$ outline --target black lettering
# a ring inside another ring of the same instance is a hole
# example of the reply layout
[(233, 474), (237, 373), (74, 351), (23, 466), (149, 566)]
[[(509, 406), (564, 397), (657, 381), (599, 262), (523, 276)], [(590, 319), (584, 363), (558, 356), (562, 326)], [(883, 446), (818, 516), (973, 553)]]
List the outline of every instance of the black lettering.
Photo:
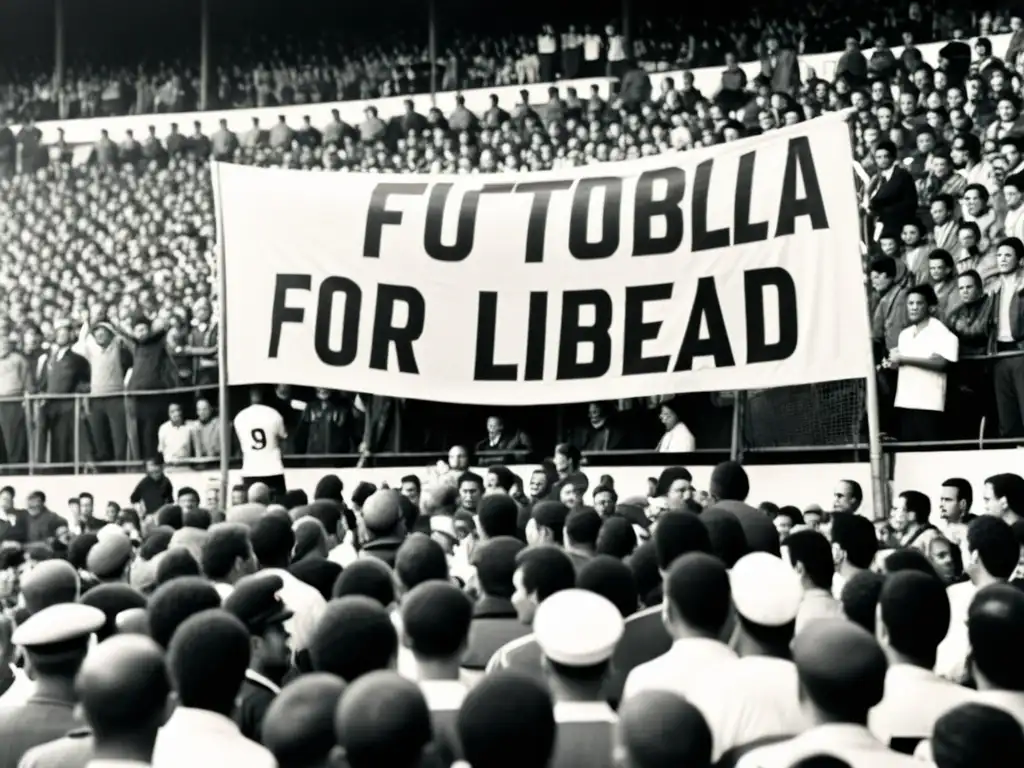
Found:
[(474, 381), (517, 381), (518, 371), (516, 364), (498, 364), (494, 363), (496, 340), (497, 304), (498, 298), (497, 292), (486, 291), (479, 294), (478, 311), (478, 322), (475, 346)]
[(441, 237), (447, 200), (453, 183), (437, 183), (430, 191), (424, 237), (424, 249), (431, 258), (444, 262), (459, 262), (468, 257), (473, 247), (475, 236), (475, 225), (480, 193), (475, 190), (465, 192), (459, 211), (455, 243), (450, 246), (442, 243)]
[[(415, 288), (408, 286), (385, 284), (378, 284), (369, 366), (373, 369), (385, 371), (389, 370), (388, 360), (390, 347), (393, 343), (399, 372), (404, 373), (419, 374), (418, 366), (412, 344), (422, 336), (425, 323), (425, 301), (423, 295)], [(398, 327), (393, 324), (395, 317), (395, 305), (400, 302), (406, 305), (409, 318), (403, 327)]]
[[(611, 362), (611, 343), (610, 330), (612, 319), (612, 299), (606, 291), (597, 289), (564, 292), (563, 299), (557, 369), (557, 380), (593, 379), (608, 374)], [(578, 361), (580, 346), (585, 343), (593, 344), (593, 360), (584, 364)], [(581, 309), (586, 306), (593, 306), (595, 313), (594, 325), (581, 326)]]
[(515, 189), (516, 193), (532, 193), (534, 197), (532, 201), (527, 231), (525, 263), (542, 263), (544, 252), (544, 239), (549, 205), (552, 192), (569, 189), (572, 185), (572, 180), (552, 180), (548, 181), (529, 182), (517, 184)]
[[(633, 250), (634, 256), (658, 255), (676, 252), (681, 245), (684, 234), (684, 219), (680, 205), (684, 197), (686, 186), (686, 178), (684, 169), (672, 167), (644, 172), (639, 178), (635, 195)], [(665, 217), (665, 235), (658, 237), (652, 236), (652, 222), (655, 217)], [(653, 199), (656, 182), (664, 180), (668, 184), (665, 198)]]
[[(698, 279), (696, 293), (684, 336), (674, 368), (674, 372), (692, 371), (694, 357), (714, 357), (715, 367), (720, 368), (735, 365), (735, 358), (732, 352), (724, 317), (713, 277), (703, 277)], [(709, 336), (701, 337), (702, 325), (706, 323)]]
[(286, 306), (287, 292), (291, 290), (311, 291), (311, 276), (302, 274), (279, 274), (276, 279), (272, 311), (270, 344), (269, 345), (269, 357), (278, 358), (283, 323), (302, 323), (304, 318), (304, 309)]
[(527, 344), (524, 368), (524, 380), (529, 381), (538, 381), (543, 379), (546, 346), (546, 340), (548, 301), (548, 294), (544, 292), (531, 292), (529, 304), (527, 336)]
[[(580, 180), (574, 193), (570, 218), (569, 235), (569, 251), (576, 259), (585, 260), (602, 259), (610, 257), (618, 248), (620, 240), (620, 209), (622, 194), (622, 180), (616, 177), (593, 177)], [(595, 189), (604, 189), (604, 199), (601, 214), (602, 227), (600, 240), (593, 243), (589, 242), (587, 237), (591, 198)]]
[(671, 361), (670, 356), (643, 357), (643, 342), (657, 339), (663, 321), (644, 321), (644, 306), (646, 302), (670, 300), (673, 292), (673, 283), (640, 286), (626, 287), (624, 326), (623, 375), (636, 375), (654, 373), (666, 373), (669, 369)]
[[(780, 266), (747, 271), (744, 275), (744, 290), (746, 313), (747, 363), (757, 363), (784, 360), (795, 352), (798, 342), (798, 313), (795, 283), (789, 272)], [(778, 312), (779, 340), (771, 344), (767, 344), (764, 289), (773, 286), (778, 293)]]
[(381, 245), (383, 226), (388, 225), (400, 225), (404, 214), (400, 211), (388, 210), (386, 207), (388, 199), (391, 195), (411, 195), (416, 196), (424, 194), (427, 188), (427, 184), (417, 183), (381, 183), (376, 185), (372, 193), (368, 212), (366, 218), (366, 227), (364, 243), (364, 257), (371, 258), (379, 258)]
[[(314, 341), (317, 356), (327, 365), (341, 367), (347, 366), (355, 360), (358, 349), (358, 341), (362, 294), (360, 287), (349, 278), (334, 276), (325, 279), (322, 283), (319, 291)], [(345, 294), (345, 304), (340, 348), (331, 349), (330, 328), (335, 296), (340, 293)]]
[[(801, 216), (810, 216), (812, 228), (816, 230), (827, 229), (829, 225), (819, 182), (809, 141), (806, 136), (791, 138), (788, 146), (776, 233), (776, 238), (795, 234), (795, 219)], [(800, 173), (805, 196), (798, 199), (797, 177)]]
[(693, 233), (691, 250), (695, 252), (730, 247), (730, 228), (723, 228), (716, 230), (708, 230), (708, 208), (710, 183), (714, 161), (710, 159), (702, 162), (697, 166), (692, 197), (692, 217)]
[(768, 237), (769, 226), (768, 222), (750, 222), (751, 206), (751, 197), (756, 156), (756, 151), (751, 151), (741, 156), (739, 163), (734, 210), (734, 227), (733, 244), (738, 245), (766, 241)]

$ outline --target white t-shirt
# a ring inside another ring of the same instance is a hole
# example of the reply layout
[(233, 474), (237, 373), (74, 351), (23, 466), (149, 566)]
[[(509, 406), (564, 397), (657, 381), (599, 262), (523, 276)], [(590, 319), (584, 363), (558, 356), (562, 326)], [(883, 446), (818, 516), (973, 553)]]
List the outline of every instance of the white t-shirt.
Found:
[(261, 404), (253, 404), (243, 409), (234, 419), (234, 427), (242, 452), (242, 468), (241, 472), (244, 477), (267, 477), (284, 474), (281, 451), (281, 443), (287, 436), (282, 417), (274, 408)]
[[(896, 408), (911, 409), (941, 412), (945, 410), (947, 377), (946, 372), (936, 372), (909, 365), (899, 367), (895, 404)], [(912, 325), (899, 333), (897, 348), (901, 355), (918, 358), (927, 358), (936, 354), (954, 364), (958, 359), (958, 339), (939, 319), (931, 318), (922, 326)]]

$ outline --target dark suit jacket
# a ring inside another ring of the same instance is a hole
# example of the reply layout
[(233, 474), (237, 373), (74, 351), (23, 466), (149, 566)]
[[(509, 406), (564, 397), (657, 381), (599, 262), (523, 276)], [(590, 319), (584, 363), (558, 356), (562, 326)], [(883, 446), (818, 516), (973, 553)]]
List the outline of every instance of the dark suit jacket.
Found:
[(883, 181), (881, 174), (872, 179), (868, 190), (870, 211), (885, 228), (902, 228), (903, 224), (917, 216), (918, 200), (916, 185), (910, 173), (900, 166), (895, 166), (889, 179)]
[(800, 76), (798, 59), (795, 50), (788, 48), (782, 48), (775, 53), (776, 60), (773, 68), (770, 57), (762, 55), (761, 64), (762, 74), (770, 79), (773, 92), (783, 92), (795, 97), (799, 89), (801, 80)]
[(85, 358), (69, 349), (63, 354), (59, 360), (53, 360), (52, 353), (40, 359), (39, 366), (39, 388), (41, 392), (61, 394), (68, 394), (83, 390), (88, 386), (90, 379), (90, 365)]

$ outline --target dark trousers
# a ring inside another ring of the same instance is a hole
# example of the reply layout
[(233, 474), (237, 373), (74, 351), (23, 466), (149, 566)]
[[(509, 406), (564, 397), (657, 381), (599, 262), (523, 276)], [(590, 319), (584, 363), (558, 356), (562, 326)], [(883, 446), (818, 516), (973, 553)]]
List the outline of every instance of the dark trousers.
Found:
[(40, 412), (38, 455), (39, 463), (47, 463), (47, 445), (49, 445), (49, 462), (53, 464), (70, 464), (74, 463), (75, 441), (75, 410), (73, 400), (61, 399), (44, 402)]
[(996, 359), (993, 368), (993, 378), (1000, 437), (1024, 437), (1024, 355)]
[(160, 425), (168, 419), (168, 411), (166, 398), (161, 395), (147, 395), (133, 398), (137, 428), (138, 442), (138, 458), (144, 461), (157, 457), (159, 447), (158, 438), (158, 432)]
[(88, 422), (94, 460), (98, 462), (125, 461), (127, 454), (127, 428), (124, 401), (120, 395), (91, 398)]
[(0, 407), (0, 463), (9, 464), (26, 464), (28, 460), (28, 440), (25, 407), (22, 402), (1, 402)]
[(899, 437), (902, 442), (925, 442), (936, 441), (942, 438), (944, 412), (915, 409), (896, 408), (896, 412), (899, 418)]

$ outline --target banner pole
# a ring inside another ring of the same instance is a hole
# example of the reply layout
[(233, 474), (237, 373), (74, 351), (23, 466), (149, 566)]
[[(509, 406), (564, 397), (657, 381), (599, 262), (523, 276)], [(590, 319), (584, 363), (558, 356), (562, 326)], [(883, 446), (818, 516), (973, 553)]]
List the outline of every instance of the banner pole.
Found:
[[(872, 330), (872, 321), (869, 302), (865, 302), (866, 306), (866, 331), (869, 339), (866, 361), (867, 370), (866, 381), (866, 399), (865, 404), (867, 415), (869, 446), (869, 458), (872, 488), (873, 520), (885, 520), (889, 509), (884, 458), (882, 449), (878, 381), (873, 344), (870, 342)], [(862, 248), (866, 251), (871, 241), (868, 220), (862, 216), (861, 221)]]
[(220, 502), (223, 512), (227, 509), (230, 499), (230, 468), (231, 428), (228, 385), (227, 344), (227, 284), (223, 213), (219, 179), (219, 162), (211, 161), (211, 177), (214, 196), (217, 242), (217, 276), (219, 300), (218, 319), (219, 328), (218, 361), (218, 397), (220, 436)]

